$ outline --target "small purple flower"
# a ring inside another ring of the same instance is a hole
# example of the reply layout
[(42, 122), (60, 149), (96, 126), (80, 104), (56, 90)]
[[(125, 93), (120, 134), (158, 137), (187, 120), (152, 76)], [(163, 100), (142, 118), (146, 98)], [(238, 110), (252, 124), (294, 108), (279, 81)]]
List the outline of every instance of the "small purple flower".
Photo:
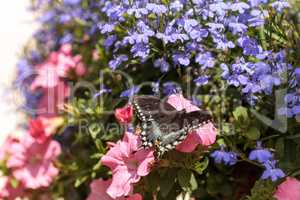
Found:
[(250, 55), (255, 56), (262, 52), (262, 48), (260, 47), (255, 39), (250, 38), (246, 36), (247, 37), (242, 37), (238, 39), (238, 42), (239, 46), (243, 48), (243, 54), (246, 55)]
[(229, 28), (233, 34), (242, 34), (246, 32), (248, 28), (248, 26), (244, 25), (246, 24), (235, 22), (230, 22), (228, 25)]
[(160, 68), (161, 72), (165, 72), (169, 71), (170, 66), (168, 62), (163, 58), (160, 58), (154, 61), (154, 67), (159, 68)]
[(272, 159), (273, 157), (272, 153), (269, 150), (262, 148), (262, 143), (263, 142), (259, 141), (257, 143), (256, 149), (251, 151), (249, 155), (249, 159), (251, 160), (255, 160), (259, 162), (260, 163), (265, 163)]
[(173, 94), (177, 93), (181, 91), (180, 85), (176, 83), (172, 82), (165, 82), (163, 85), (163, 93), (168, 96), (172, 94)]
[(282, 169), (276, 168), (276, 162), (274, 159), (273, 161), (269, 161), (265, 163), (264, 164), (264, 165), (266, 168), (261, 177), (261, 179), (266, 180), (264, 179), (272, 178), (270, 179), (274, 182), (281, 178), (285, 177), (285, 173), (281, 170)]
[(276, 9), (276, 11), (281, 13), (285, 8), (289, 8), (290, 6), (290, 5), (287, 1), (283, 0), (278, 0), (280, 1), (276, 1), (271, 4), (272, 7)]
[(142, 62), (144, 62), (148, 56), (150, 52), (149, 46), (143, 43), (136, 43), (138, 44), (134, 44), (131, 49), (131, 53), (132, 53), (134, 57), (138, 57), (140, 58)]
[(249, 0), (247, 1), (251, 3), (249, 4), (253, 7), (258, 6), (258, 5), (267, 3), (269, 0)]
[(200, 76), (194, 80), (194, 81), (197, 86), (201, 86), (207, 84), (209, 79), (209, 76), (205, 75), (201, 76)]
[(101, 96), (106, 93), (111, 93), (112, 90), (107, 88), (108, 87), (106, 87), (102, 85), (101, 90), (100, 88), (99, 92), (96, 93), (93, 97), (94, 99), (100, 96)]
[(230, 8), (231, 8), (232, 11), (237, 11), (241, 14), (245, 12), (246, 9), (247, 11), (250, 7), (247, 3), (241, 2), (235, 2), (237, 3), (233, 3)]
[(148, 14), (148, 10), (144, 8), (131, 8), (127, 10), (127, 12), (129, 15), (133, 15), (133, 13), (136, 18), (141, 18), (143, 16)]
[(113, 60), (112, 59), (109, 63), (109, 67), (113, 70), (114, 70), (119, 67), (122, 63), (128, 60), (128, 57), (124, 54), (122, 54), (120, 55)]
[(77, 5), (82, 2), (81, 1), (81, 0), (63, 0), (64, 4), (67, 5)]
[(120, 95), (120, 97), (130, 97), (138, 93), (140, 89), (140, 87), (138, 86), (134, 86), (132, 87), (127, 90), (123, 91)]
[(100, 25), (99, 24), (99, 29), (100, 29), (102, 34), (109, 33), (113, 31), (115, 27), (115, 24), (111, 24), (107, 23), (108, 24)]
[(203, 53), (198, 53), (195, 59), (195, 62), (201, 65), (202, 67), (200, 68), (205, 69), (214, 67), (215, 63), (215, 60), (212, 55), (211, 52), (207, 52)]
[(179, 65), (188, 66), (190, 63), (190, 59), (188, 55), (181, 53), (177, 54), (174, 54), (172, 57), (173, 60), (176, 65), (181, 64)]
[(223, 146), (222, 145), (221, 150), (216, 150), (210, 155), (214, 160), (215, 163), (219, 164), (224, 163), (226, 165), (231, 166), (236, 164), (237, 162), (237, 158), (238, 154), (234, 152), (230, 151), (229, 152), (225, 151)]
[(103, 46), (104, 44), (105, 49), (109, 49), (114, 43), (117, 39), (117, 36), (115, 35), (112, 35), (108, 36), (105, 40)]
[(153, 13), (157, 14), (160, 15), (158, 14), (163, 14), (167, 12), (167, 7), (161, 4), (149, 3), (146, 5), (146, 9)]

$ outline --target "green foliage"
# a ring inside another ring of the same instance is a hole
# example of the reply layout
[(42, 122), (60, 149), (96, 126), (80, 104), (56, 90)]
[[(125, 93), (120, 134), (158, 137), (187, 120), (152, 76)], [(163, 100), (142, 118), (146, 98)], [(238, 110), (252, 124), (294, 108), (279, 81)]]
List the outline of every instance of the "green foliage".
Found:
[(251, 191), (251, 195), (246, 197), (245, 200), (275, 200), (277, 199), (273, 197), (274, 191), (275, 188), (273, 183), (270, 181), (258, 180), (255, 184)]

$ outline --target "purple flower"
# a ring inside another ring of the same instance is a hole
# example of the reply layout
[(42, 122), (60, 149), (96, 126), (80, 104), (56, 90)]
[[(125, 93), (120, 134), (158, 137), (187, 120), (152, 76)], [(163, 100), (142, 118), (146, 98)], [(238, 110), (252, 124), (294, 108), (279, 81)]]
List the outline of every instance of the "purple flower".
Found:
[(100, 29), (102, 34), (109, 33), (113, 31), (115, 27), (115, 24), (111, 24), (107, 23), (108, 24), (100, 25), (99, 24), (99, 29)]
[(111, 35), (109, 36), (105, 39), (104, 44), (103, 44), (106, 49), (108, 50), (114, 43), (117, 39), (117, 36), (115, 35)]
[(251, 3), (249, 4), (253, 7), (257, 6), (264, 3), (266, 3), (270, 0), (249, 0), (247, 1)]
[(273, 158), (273, 156), (271, 152), (269, 150), (262, 148), (262, 144), (259, 140), (257, 143), (256, 149), (251, 151), (249, 155), (249, 159), (252, 160), (256, 160), (260, 163), (265, 163)]
[(133, 15), (133, 13), (136, 18), (141, 18), (143, 16), (148, 14), (148, 10), (144, 8), (131, 8), (127, 10), (127, 12), (129, 15)]
[(276, 162), (274, 159), (273, 161), (269, 161), (265, 163), (264, 164), (264, 165), (266, 168), (261, 177), (261, 179), (265, 179), (272, 178), (270, 179), (274, 182), (281, 178), (285, 177), (285, 173), (281, 170), (282, 169), (276, 168)]
[(100, 88), (99, 92), (96, 93), (93, 97), (94, 99), (100, 96), (101, 96), (106, 93), (111, 93), (112, 90), (107, 88), (108, 87), (106, 87), (102, 85), (101, 90)]
[(179, 65), (188, 66), (190, 63), (190, 59), (188, 55), (181, 53), (177, 54), (174, 54), (172, 57), (173, 60), (176, 65), (181, 64)]
[(229, 8), (228, 4), (227, 4), (223, 2), (219, 2), (215, 3), (209, 5), (209, 10), (215, 13), (219, 16), (224, 17), (226, 14), (228, 8), (229, 10)]
[(122, 63), (128, 60), (128, 57), (124, 54), (122, 54), (120, 55), (113, 60), (112, 59), (109, 63), (109, 67), (113, 70), (114, 70), (119, 67)]
[(239, 46), (243, 48), (243, 54), (246, 55), (250, 55), (254, 56), (257, 55), (262, 52), (262, 48), (258, 45), (255, 39), (250, 38), (246, 36), (247, 37), (240, 37), (238, 40), (238, 42)]
[(136, 43), (138, 44), (134, 44), (131, 49), (131, 53), (132, 53), (134, 57), (138, 57), (141, 58), (141, 61), (144, 62), (148, 56), (150, 52), (149, 46), (145, 44), (141, 43)]
[(81, 0), (63, 0), (64, 4), (69, 5), (77, 5), (82, 2), (81, 1)]
[(163, 85), (163, 93), (168, 96), (172, 94), (173, 94), (177, 93), (181, 91), (180, 85), (176, 83), (172, 82), (165, 82)]
[(238, 3), (233, 3), (230, 8), (231, 8), (232, 11), (237, 11), (241, 14), (245, 12), (246, 9), (247, 11), (250, 7), (247, 3), (241, 2), (236, 2)]
[(157, 14), (160, 15), (158, 14), (163, 14), (167, 12), (167, 7), (161, 4), (149, 3), (146, 5), (146, 9), (153, 13)]
[(285, 8), (289, 8), (290, 6), (290, 5), (287, 1), (283, 0), (279, 0), (281, 1), (276, 1), (271, 4), (272, 7), (276, 9), (277, 12), (282, 12)]
[(201, 65), (202, 67), (200, 68), (205, 69), (214, 67), (215, 63), (215, 59), (212, 57), (211, 52), (207, 52), (203, 53), (198, 53), (195, 59), (195, 62)]
[(229, 28), (233, 34), (242, 34), (246, 32), (248, 28), (248, 26), (244, 25), (246, 24), (235, 22), (230, 22), (228, 25)]
[(172, 3), (171, 1), (170, 8), (173, 12), (178, 12), (182, 10), (183, 9), (183, 5), (180, 0), (176, 0), (173, 2)]
[(161, 72), (165, 72), (169, 71), (170, 66), (168, 62), (163, 58), (160, 58), (154, 61), (154, 67), (160, 68)]
[(201, 86), (207, 84), (209, 79), (209, 76), (205, 75), (201, 76), (200, 76), (196, 79), (194, 81), (197, 86)]
[(120, 95), (120, 97), (130, 97), (138, 93), (140, 89), (140, 87), (136, 86), (134, 86), (132, 87), (127, 90), (123, 91)]
[(224, 163), (226, 165), (231, 166), (236, 164), (237, 162), (237, 158), (238, 154), (234, 152), (230, 151), (228, 152), (224, 151), (223, 147), (221, 147), (221, 150), (216, 150), (210, 155), (214, 160), (215, 163), (219, 164)]

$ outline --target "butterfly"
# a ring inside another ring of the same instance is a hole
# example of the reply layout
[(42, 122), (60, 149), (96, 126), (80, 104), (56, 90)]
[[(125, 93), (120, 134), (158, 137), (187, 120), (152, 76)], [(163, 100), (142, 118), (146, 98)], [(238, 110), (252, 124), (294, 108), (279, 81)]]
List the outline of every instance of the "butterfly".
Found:
[(197, 111), (190, 112), (186, 112), (186, 110), (177, 111), (176, 109), (165, 100), (161, 100), (161, 99), (155, 96), (147, 95), (142, 95), (138, 96), (134, 96), (132, 102), (135, 113), (140, 122), (142, 145), (144, 148), (148, 148), (155, 147), (156, 152), (156, 156), (159, 158), (166, 152), (175, 148), (179, 144), (187, 137), (188, 133), (212, 121), (212, 116), (206, 111), (201, 110)]

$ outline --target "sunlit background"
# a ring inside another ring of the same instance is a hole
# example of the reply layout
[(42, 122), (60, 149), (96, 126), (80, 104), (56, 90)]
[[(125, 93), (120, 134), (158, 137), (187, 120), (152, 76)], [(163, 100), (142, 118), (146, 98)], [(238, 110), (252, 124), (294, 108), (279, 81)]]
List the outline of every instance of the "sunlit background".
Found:
[(0, 136), (0, 145), (8, 134), (18, 134), (16, 130), (18, 122), (24, 118), (18, 111), (17, 113), (16, 96), (11, 90), (11, 85), (13, 80), (15, 76), (16, 64), (21, 53), (24, 45), (36, 29), (36, 25), (34, 22), (34, 18), (32, 14), (28, 9), (30, 0), (13, 0), (2, 2), (0, 9), (0, 23), (1, 27), (0, 32), (0, 71), (1, 69), (0, 78), (0, 121), (1, 125)]

